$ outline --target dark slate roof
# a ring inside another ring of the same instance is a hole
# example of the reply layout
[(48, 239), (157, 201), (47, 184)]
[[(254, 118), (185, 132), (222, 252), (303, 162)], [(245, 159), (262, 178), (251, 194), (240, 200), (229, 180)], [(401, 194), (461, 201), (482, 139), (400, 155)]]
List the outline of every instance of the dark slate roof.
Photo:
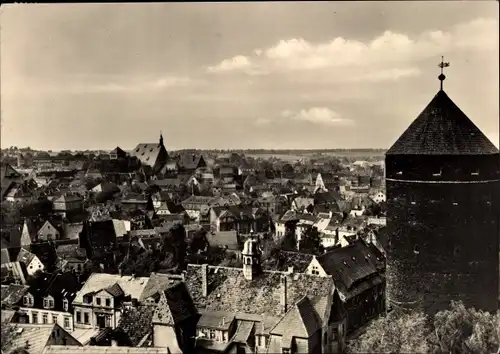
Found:
[(264, 269), (278, 271), (288, 271), (289, 267), (293, 267), (294, 272), (303, 273), (306, 271), (313, 258), (313, 255), (304, 253), (297, 252), (293, 252), (280, 250), (278, 256), (279, 257), (270, 257), (262, 261), (262, 265)]
[(371, 249), (361, 240), (357, 240), (347, 246), (337, 248), (318, 257), (317, 259), (327, 274), (332, 275), (339, 290), (346, 292), (361, 281), (367, 279), (372, 276), (378, 274), (376, 257)]
[(292, 308), (271, 331), (272, 334), (277, 334), (289, 339), (292, 337), (309, 338), (321, 328), (322, 322), (308, 297), (306, 295), (296, 303)]
[(237, 231), (229, 231), (211, 232), (206, 234), (207, 242), (213, 247), (227, 248), (227, 249), (236, 251), (241, 249), (241, 243)]
[(470, 119), (462, 112), (448, 96), (445, 92), (440, 90), (428, 105), (387, 152), (386, 155), (478, 155), (497, 154), (498, 150)]

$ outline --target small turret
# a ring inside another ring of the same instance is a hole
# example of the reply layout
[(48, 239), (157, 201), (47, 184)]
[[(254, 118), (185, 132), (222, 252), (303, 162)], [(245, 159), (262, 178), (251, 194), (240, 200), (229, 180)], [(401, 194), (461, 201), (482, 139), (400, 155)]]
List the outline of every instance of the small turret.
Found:
[(247, 280), (252, 280), (256, 275), (260, 273), (261, 269), (261, 263), (260, 265), (261, 257), (261, 253), (256, 240), (252, 239), (248, 239), (244, 244), (242, 255), (243, 257), (243, 271), (244, 275)]

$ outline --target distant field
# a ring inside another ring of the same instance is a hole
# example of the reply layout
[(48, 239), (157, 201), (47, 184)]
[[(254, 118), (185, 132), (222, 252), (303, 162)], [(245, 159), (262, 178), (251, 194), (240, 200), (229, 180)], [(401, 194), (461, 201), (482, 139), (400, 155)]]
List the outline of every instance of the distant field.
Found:
[[(289, 154), (285, 153), (263, 153), (261, 154), (255, 153), (244, 154), (254, 158), (259, 158), (268, 159), (273, 157), (278, 158), (285, 161), (294, 161), (299, 159), (304, 158), (312, 157), (315, 153)], [(377, 151), (373, 152), (353, 151), (339, 151), (337, 152), (332, 152), (322, 153), (322, 156), (327, 156), (350, 157), (384, 157), (384, 151), (379, 152)]]

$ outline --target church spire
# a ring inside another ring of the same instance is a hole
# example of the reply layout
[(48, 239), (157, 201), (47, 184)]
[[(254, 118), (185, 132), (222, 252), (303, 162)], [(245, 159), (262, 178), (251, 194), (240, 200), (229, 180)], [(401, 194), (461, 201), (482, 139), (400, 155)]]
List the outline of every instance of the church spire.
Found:
[(161, 130), (160, 133), (160, 137), (159, 142), (160, 146), (163, 146), (163, 138)]
[(446, 77), (443, 72), (443, 68), (451, 66), (449, 62), (444, 62), (444, 58), (442, 55), (442, 59), (438, 66), (441, 68), (441, 72), (438, 78), (440, 81), (440, 91), (444, 90), (443, 89), (443, 82), (446, 78)]

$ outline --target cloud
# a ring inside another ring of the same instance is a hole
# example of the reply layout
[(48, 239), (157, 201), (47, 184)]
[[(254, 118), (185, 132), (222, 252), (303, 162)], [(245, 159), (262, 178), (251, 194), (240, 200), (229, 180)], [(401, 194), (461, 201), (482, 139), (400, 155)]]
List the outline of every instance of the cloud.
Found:
[(280, 41), (272, 47), (265, 49), (256, 49), (249, 56), (239, 55), (228, 60), (224, 60), (218, 65), (211, 68), (211, 72), (241, 72), (249, 74), (262, 73), (271, 73), (308, 72), (326, 70), (339, 81), (351, 80), (356, 81), (365, 79), (371, 81), (397, 80), (401, 78), (418, 75), (420, 71), (415, 67), (418, 61), (433, 57), (439, 57), (441, 53), (459, 50), (497, 50), (498, 46), (497, 21), (492, 19), (478, 19), (454, 26), (447, 31), (428, 31), (411, 38), (407, 35), (388, 30), (368, 41), (363, 41), (341, 37), (337, 37), (327, 42), (321, 43), (313, 43), (301, 38), (293, 38)]
[(340, 125), (344, 126), (353, 124), (353, 120), (346, 119), (333, 110), (329, 108), (325, 107), (313, 107), (307, 110), (303, 109), (297, 112), (290, 110), (285, 110), (281, 113), (283, 117), (295, 120), (304, 121), (316, 124), (327, 125)]
[(129, 78), (125, 79), (118, 77), (114, 77), (86, 75), (76, 75), (72, 77), (61, 78), (57, 83), (53, 82), (36, 81), (22, 82), (11, 82), (1, 94), (7, 94), (51, 92), (57, 93), (61, 92), (77, 94), (88, 93), (115, 93), (160, 91), (171, 88), (190, 87), (200, 86), (206, 84), (205, 80), (193, 79), (188, 77), (167, 75), (159, 78)]
[(270, 121), (272, 120), (264, 118), (260, 118), (255, 121), (255, 124), (259, 126), (268, 125), (272, 122)]
[(232, 58), (224, 60), (219, 64), (215, 66), (207, 68), (209, 72), (224, 72), (236, 70), (240, 70), (249, 69), (251, 66), (250, 60), (247, 56), (239, 55)]

